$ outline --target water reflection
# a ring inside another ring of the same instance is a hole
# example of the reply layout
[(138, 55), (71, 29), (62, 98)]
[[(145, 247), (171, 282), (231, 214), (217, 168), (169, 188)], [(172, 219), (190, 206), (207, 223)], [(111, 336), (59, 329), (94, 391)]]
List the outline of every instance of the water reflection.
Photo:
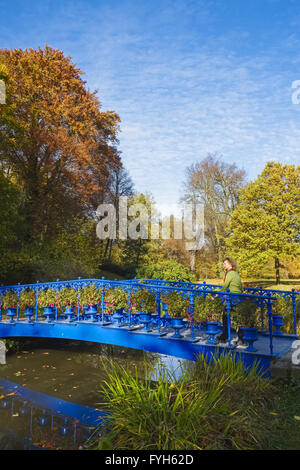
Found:
[(150, 376), (151, 380), (155, 381), (159, 375), (160, 370), (163, 368), (166, 372), (167, 377), (169, 382), (172, 382), (180, 379), (187, 369), (190, 369), (194, 363), (192, 361), (174, 357), (175, 356), (161, 355), (157, 355), (157, 360), (154, 366), (153, 371)]
[(108, 415), (97, 408), (101, 384), (106, 377), (102, 361), (113, 361), (133, 371), (137, 369), (139, 375), (144, 378), (145, 364), (155, 366), (149, 380), (155, 380), (155, 373), (161, 365), (170, 373), (170, 380), (177, 380), (192, 361), (120, 347), (79, 342), (48, 340), (43, 342), (35, 340), (22, 351), (7, 356), (7, 364), (0, 366), (0, 442), (0, 449), (75, 449), (84, 448), (88, 438), (98, 425), (104, 423), (99, 429), (100, 434), (105, 432), (105, 419)]
[[(21, 386), (5, 379), (0, 379), (0, 449), (76, 449), (85, 443), (96, 426), (103, 424), (103, 433), (105, 422), (106, 414), (98, 410), (62, 400)], [(101, 426), (98, 431), (101, 433)]]

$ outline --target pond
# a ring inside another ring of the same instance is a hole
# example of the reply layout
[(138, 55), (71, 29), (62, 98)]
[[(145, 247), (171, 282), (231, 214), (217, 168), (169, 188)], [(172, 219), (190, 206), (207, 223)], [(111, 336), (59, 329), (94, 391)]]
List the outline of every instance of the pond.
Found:
[[(161, 363), (171, 373), (173, 378), (178, 378), (186, 366), (191, 362), (169, 356), (156, 354), (122, 347), (85, 342), (61, 340), (45, 340), (35, 339), (22, 344), (20, 351), (7, 354), (6, 364), (0, 366), (0, 449), (62, 449), (66, 450), (88, 448), (87, 440), (94, 431), (95, 422), (99, 423), (103, 413), (99, 406), (101, 385), (107, 376), (102, 365), (110, 360), (131, 370), (137, 368), (139, 375), (144, 376), (145, 364), (151, 364), (157, 369)], [(148, 379), (155, 380), (155, 373)]]

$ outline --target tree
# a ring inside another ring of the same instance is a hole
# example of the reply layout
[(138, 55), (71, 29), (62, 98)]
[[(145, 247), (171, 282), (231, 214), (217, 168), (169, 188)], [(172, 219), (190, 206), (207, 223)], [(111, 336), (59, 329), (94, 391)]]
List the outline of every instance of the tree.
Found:
[(153, 248), (156, 243), (156, 240), (150, 240), (150, 226), (153, 215), (154, 202), (152, 198), (149, 194), (138, 193), (128, 198), (127, 237), (122, 244), (122, 255), (121, 259), (122, 263), (134, 265), (137, 268), (146, 263)]
[[(217, 268), (217, 274), (219, 274), (222, 268), (222, 259), (224, 255), (224, 239), (228, 236), (229, 232), (228, 226), (231, 214), (238, 202), (239, 198), (239, 191), (245, 183), (245, 172), (237, 168), (235, 164), (228, 164), (222, 161), (215, 155), (209, 155), (200, 162), (193, 163), (186, 171), (186, 180), (184, 186), (184, 194), (182, 201), (186, 203), (194, 203), (199, 202), (204, 204), (204, 215), (205, 231), (206, 249), (215, 253)], [(191, 266), (195, 266), (195, 253), (192, 252)]]
[(280, 261), (283, 257), (292, 259), (300, 255), (300, 166), (286, 165), (272, 161), (268, 163), (263, 171), (255, 181), (251, 182), (241, 191), (240, 202), (232, 214), (230, 224), (231, 234), (226, 242), (227, 246), (239, 258), (241, 268), (246, 272), (254, 274), (272, 258), (275, 262), (276, 283), (280, 283)]
[[(116, 232), (119, 233), (119, 198), (125, 196), (130, 198), (134, 196), (134, 186), (132, 181), (126, 169), (117, 165), (115, 165), (110, 173), (109, 177), (107, 181), (107, 186), (106, 190), (104, 194), (104, 202), (113, 204), (116, 211)], [(104, 253), (103, 258), (109, 261), (111, 260), (113, 244), (117, 245), (119, 248), (121, 244), (119, 239), (115, 239), (107, 238), (105, 244)]]
[(103, 199), (103, 191), (112, 165), (120, 165), (120, 159), (115, 147), (120, 120), (117, 114), (111, 111), (100, 112), (101, 105), (95, 93), (90, 92), (81, 77), (82, 71), (74, 65), (69, 57), (65, 57), (61, 51), (47, 46), (43, 49), (14, 50), (0, 49), (0, 75), (6, 84), (6, 104), (0, 106), (0, 160), (3, 168), (15, 175), (25, 194), (24, 211), (29, 227), (28, 238), (42, 240), (55, 232), (55, 222), (74, 215), (81, 215), (95, 209)]
[(1, 282), (5, 282), (7, 273), (14, 267), (20, 246), (19, 239), (21, 233), (24, 228), (22, 215), (20, 210), (22, 198), (21, 192), (17, 185), (7, 177), (5, 175), (1, 170), (0, 173), (0, 246), (1, 268)]

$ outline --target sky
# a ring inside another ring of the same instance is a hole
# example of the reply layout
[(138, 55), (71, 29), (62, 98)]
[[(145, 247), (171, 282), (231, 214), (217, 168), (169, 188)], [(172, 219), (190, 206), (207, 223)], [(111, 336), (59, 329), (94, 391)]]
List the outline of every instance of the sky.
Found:
[(178, 202), (183, 190), (187, 167), (211, 154), (215, 154), (226, 163), (233, 163), (246, 171), (248, 180), (254, 180), (268, 161), (279, 161), (285, 164), (300, 164), (300, 0), (61, 0), (0, 0), (0, 48), (38, 48), (47, 45), (61, 50), (82, 70), (89, 89), (97, 92), (103, 111), (114, 110), (121, 117), (119, 147), (124, 165), (132, 179), (138, 192), (150, 193), (163, 212)]

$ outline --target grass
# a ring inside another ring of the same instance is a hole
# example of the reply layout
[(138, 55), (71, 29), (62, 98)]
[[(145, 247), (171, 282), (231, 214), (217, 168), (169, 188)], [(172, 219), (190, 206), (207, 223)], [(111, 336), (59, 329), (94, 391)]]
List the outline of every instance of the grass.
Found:
[(209, 365), (203, 356), (199, 357), (194, 367), (185, 371), (179, 380), (174, 381), (165, 369), (159, 369), (156, 382), (147, 379), (155, 370), (146, 365), (144, 377), (139, 377), (137, 371), (132, 374), (121, 366), (111, 363), (103, 364), (107, 374), (107, 378), (101, 389), (102, 402), (98, 404), (110, 411), (111, 419), (105, 436), (93, 445), (97, 449), (140, 450), (206, 450), (221, 449), (229, 450), (300, 449), (300, 383), (266, 379), (259, 373), (257, 365), (247, 372), (241, 362), (236, 363), (232, 356), (221, 355), (219, 359), (215, 359)]

